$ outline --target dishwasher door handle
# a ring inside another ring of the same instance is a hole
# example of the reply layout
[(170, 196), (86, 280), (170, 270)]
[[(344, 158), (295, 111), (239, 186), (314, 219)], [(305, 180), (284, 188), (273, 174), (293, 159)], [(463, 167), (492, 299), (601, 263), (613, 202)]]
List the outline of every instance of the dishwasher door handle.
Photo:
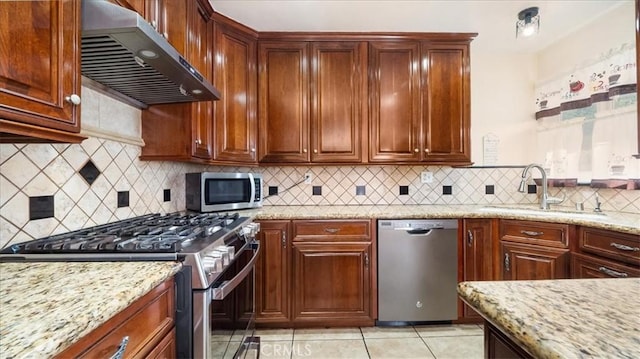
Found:
[(394, 228), (394, 230), (399, 231), (404, 231), (411, 235), (428, 235), (435, 229), (442, 229), (442, 227), (426, 228), (416, 228), (407, 227), (403, 228)]

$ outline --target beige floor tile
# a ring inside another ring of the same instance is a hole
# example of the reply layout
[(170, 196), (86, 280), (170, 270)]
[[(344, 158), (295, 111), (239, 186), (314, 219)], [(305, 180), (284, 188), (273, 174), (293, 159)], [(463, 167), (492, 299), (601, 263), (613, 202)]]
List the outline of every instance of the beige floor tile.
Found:
[(362, 334), (359, 328), (313, 328), (311, 329), (296, 329), (294, 332), (294, 340), (331, 340), (354, 339), (363, 339)]
[(212, 341), (210, 344), (210, 357), (213, 358), (223, 358), (227, 348), (229, 342), (228, 341), (218, 342)]
[(294, 349), (292, 341), (263, 341), (260, 345), (260, 358), (291, 358)]
[(211, 341), (221, 341), (219, 342), (225, 341), (229, 341), (234, 333), (234, 331), (232, 330), (214, 330), (211, 334)]
[(260, 337), (262, 341), (289, 341), (293, 340), (293, 335), (294, 329), (258, 329), (255, 331), (255, 335)]
[(374, 338), (417, 338), (418, 336), (414, 328), (409, 326), (410, 327), (365, 327), (361, 328), (363, 335), (365, 339)]
[(437, 359), (479, 359), (484, 358), (484, 336), (459, 336), (457, 337), (435, 337), (423, 338), (423, 339)]
[(417, 331), (418, 335), (424, 338), (429, 337), (444, 337), (451, 336), (455, 337), (460, 336), (472, 336), (483, 335), (483, 330), (479, 328), (477, 324), (465, 324), (463, 325), (434, 325), (416, 326), (415, 329)]
[(410, 358), (433, 359), (435, 358), (421, 338), (389, 338), (385, 339), (364, 339), (371, 359), (401, 358), (406, 359)]
[(357, 359), (364, 359), (369, 358), (364, 342), (361, 338), (360, 340), (328, 340), (310, 341), (302, 340), (300, 341), (294, 340), (293, 347), (292, 358), (323, 359), (336, 359), (340, 358)]

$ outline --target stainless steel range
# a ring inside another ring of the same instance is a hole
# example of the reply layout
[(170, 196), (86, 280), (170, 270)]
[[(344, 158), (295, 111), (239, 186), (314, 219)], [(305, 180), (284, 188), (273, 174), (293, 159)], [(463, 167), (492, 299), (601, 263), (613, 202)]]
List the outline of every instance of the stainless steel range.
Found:
[[(256, 349), (259, 353), (259, 339), (253, 335), (255, 314), (254, 285), (254, 267), (260, 248), (255, 236), (259, 230), (259, 224), (252, 222), (250, 217), (243, 217), (238, 214), (204, 213), (173, 213), (168, 215), (151, 214), (43, 238), (10, 246), (0, 251), (0, 261), (157, 261), (170, 260), (183, 261), (184, 267), (180, 284), (183, 297), (179, 302), (176, 319), (178, 348), (177, 357), (190, 357), (199, 358), (256, 356)], [(222, 350), (216, 347), (213, 339), (220, 330), (235, 330), (234, 335), (242, 334), (242, 339), (236, 347)]]

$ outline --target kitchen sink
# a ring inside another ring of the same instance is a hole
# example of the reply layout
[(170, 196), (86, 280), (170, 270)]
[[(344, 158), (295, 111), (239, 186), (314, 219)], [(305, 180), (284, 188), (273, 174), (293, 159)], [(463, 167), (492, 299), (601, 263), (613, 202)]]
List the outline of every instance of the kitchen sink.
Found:
[(551, 217), (556, 216), (567, 218), (584, 219), (593, 219), (598, 220), (606, 218), (606, 214), (601, 212), (596, 212), (578, 211), (564, 208), (560, 208), (545, 210), (538, 208), (533, 208), (529, 206), (488, 206), (478, 209), (482, 212), (497, 213), (507, 213), (517, 215), (527, 215)]

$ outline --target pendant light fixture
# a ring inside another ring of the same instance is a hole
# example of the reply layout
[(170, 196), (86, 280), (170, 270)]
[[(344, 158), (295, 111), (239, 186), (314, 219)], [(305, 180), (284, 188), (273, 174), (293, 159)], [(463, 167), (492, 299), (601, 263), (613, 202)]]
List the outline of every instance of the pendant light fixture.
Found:
[(516, 37), (528, 37), (538, 33), (539, 29), (540, 21), (539, 11), (538, 7), (532, 7), (523, 10), (518, 13), (518, 20), (516, 23)]

